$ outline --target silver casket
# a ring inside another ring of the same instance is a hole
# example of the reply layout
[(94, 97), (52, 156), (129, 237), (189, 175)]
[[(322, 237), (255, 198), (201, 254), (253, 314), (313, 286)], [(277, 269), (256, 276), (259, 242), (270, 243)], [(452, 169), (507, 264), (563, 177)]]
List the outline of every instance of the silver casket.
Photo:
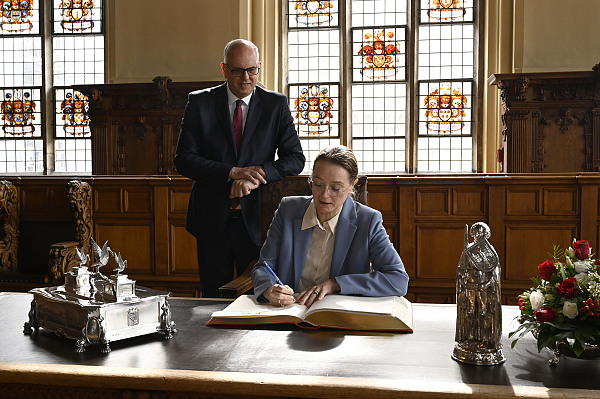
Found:
[(34, 295), (29, 313), (29, 319), (24, 326), (24, 334), (31, 334), (33, 330), (41, 327), (58, 335), (76, 340), (76, 352), (84, 352), (88, 345), (100, 345), (104, 354), (110, 352), (110, 342), (158, 332), (166, 339), (171, 339), (176, 331), (175, 324), (171, 319), (170, 307), (168, 301), (169, 293), (148, 288), (135, 286), (135, 281), (120, 273), (126, 268), (126, 261), (122, 260), (120, 254), (115, 257), (118, 267), (114, 270), (118, 272), (109, 278), (99, 273), (99, 268), (108, 262), (108, 254), (115, 255), (106, 245), (101, 249), (92, 241), (97, 260), (102, 259), (92, 265), (97, 269), (90, 273), (84, 265), (88, 258), (85, 254), (79, 253), (81, 259), (80, 266), (65, 274), (65, 284), (60, 286), (37, 288), (28, 291)]

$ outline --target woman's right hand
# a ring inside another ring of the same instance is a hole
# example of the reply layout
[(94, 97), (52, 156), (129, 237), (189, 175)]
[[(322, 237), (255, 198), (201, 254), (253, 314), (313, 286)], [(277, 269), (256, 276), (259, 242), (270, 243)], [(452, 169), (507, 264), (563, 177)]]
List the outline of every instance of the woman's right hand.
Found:
[(293, 289), (286, 285), (284, 286), (277, 284), (268, 288), (263, 294), (266, 299), (268, 299), (270, 304), (274, 306), (281, 307), (293, 304), (295, 302), (294, 293)]

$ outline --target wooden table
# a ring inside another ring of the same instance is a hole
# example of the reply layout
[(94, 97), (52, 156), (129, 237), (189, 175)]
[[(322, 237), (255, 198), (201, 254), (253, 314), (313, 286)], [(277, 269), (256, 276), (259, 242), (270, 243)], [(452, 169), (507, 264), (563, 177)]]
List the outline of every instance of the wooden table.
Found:
[(98, 347), (89, 347), (85, 353), (75, 353), (75, 341), (59, 337), (42, 329), (30, 336), (22, 333), (32, 298), (30, 294), (0, 294), (0, 398), (40, 397), (83, 398), (183, 397), (240, 398), (288, 397), (351, 398), (460, 398), (472, 395), (485, 398), (540, 397), (600, 398), (600, 361), (562, 358), (556, 367), (549, 366), (550, 350), (538, 354), (533, 337), (520, 341), (513, 350), (506, 335), (515, 328), (513, 320), (518, 311), (516, 307), (503, 307), (505, 364), (495, 366), (476, 366), (454, 362), (450, 356), (453, 348), (456, 312), (453, 305), (414, 304), (414, 334), (372, 333), (329, 330), (304, 330), (293, 326), (261, 327), (254, 329), (205, 326), (211, 312), (224, 308), (226, 301), (174, 298), (169, 301), (178, 331), (173, 340), (164, 340), (158, 333), (111, 343), (112, 352), (103, 356)]

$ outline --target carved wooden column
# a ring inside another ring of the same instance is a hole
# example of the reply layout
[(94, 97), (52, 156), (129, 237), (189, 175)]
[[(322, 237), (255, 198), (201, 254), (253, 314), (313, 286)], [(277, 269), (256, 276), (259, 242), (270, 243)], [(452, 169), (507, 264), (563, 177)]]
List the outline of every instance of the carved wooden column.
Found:
[(9, 181), (3, 179), (0, 183), (0, 221), (3, 231), (0, 240), (0, 271), (16, 270), (18, 261), (17, 254), (18, 249), (19, 233), (18, 225), (19, 221), (18, 202), (18, 196), (16, 187)]
[(68, 182), (66, 191), (67, 199), (71, 207), (75, 212), (76, 234), (75, 241), (66, 241), (53, 244), (50, 248), (47, 282), (64, 280), (64, 274), (69, 271), (72, 267), (77, 266), (78, 258), (76, 251), (77, 245), (87, 254), (92, 254), (91, 247), (92, 218), (91, 195), (91, 187), (88, 183), (77, 180), (73, 180)]
[(503, 172), (511, 173), (540, 173), (591, 172), (600, 171), (600, 63), (590, 72), (575, 72), (500, 74), (490, 76), (488, 83), (498, 85), (502, 102), (503, 141), (502, 146), (504, 156)]

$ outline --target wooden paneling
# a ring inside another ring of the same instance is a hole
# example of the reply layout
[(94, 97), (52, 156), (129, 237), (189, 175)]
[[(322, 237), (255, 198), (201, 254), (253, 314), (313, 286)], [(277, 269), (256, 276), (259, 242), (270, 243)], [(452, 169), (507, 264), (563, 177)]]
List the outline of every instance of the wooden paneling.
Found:
[[(600, 247), (600, 178), (598, 174), (585, 173), (566, 175), (551, 175), (543, 174), (375, 177), (368, 177), (368, 204), (382, 212), (385, 227), (410, 276), (408, 299), (415, 301), (449, 303), (455, 301), (455, 272), (463, 248), (464, 226), (483, 221), (491, 227), (490, 241), (498, 253), (502, 272), (502, 295), (506, 303), (516, 304), (516, 296), (530, 285), (538, 265), (546, 259), (554, 243), (566, 248), (574, 238), (589, 240), (594, 252)], [(94, 238), (101, 243), (108, 239), (110, 246), (128, 260), (128, 274), (142, 285), (170, 291), (176, 295), (199, 296), (199, 279), (197, 271), (195, 238), (185, 230), (187, 207), (191, 183), (187, 178), (173, 176), (121, 177), (95, 176), (85, 180), (92, 185)], [(40, 241), (56, 242), (60, 222), (69, 225), (71, 216), (67, 203), (61, 203), (68, 177), (57, 179), (39, 177), (23, 178), (15, 177), (12, 181), (24, 195), (20, 197), (24, 221), (32, 223), (29, 234), (35, 231)], [(295, 184), (305, 185), (305, 176), (287, 178)], [(49, 228), (33, 224), (37, 219), (50, 223)], [(15, 283), (11, 288), (23, 287)]]

